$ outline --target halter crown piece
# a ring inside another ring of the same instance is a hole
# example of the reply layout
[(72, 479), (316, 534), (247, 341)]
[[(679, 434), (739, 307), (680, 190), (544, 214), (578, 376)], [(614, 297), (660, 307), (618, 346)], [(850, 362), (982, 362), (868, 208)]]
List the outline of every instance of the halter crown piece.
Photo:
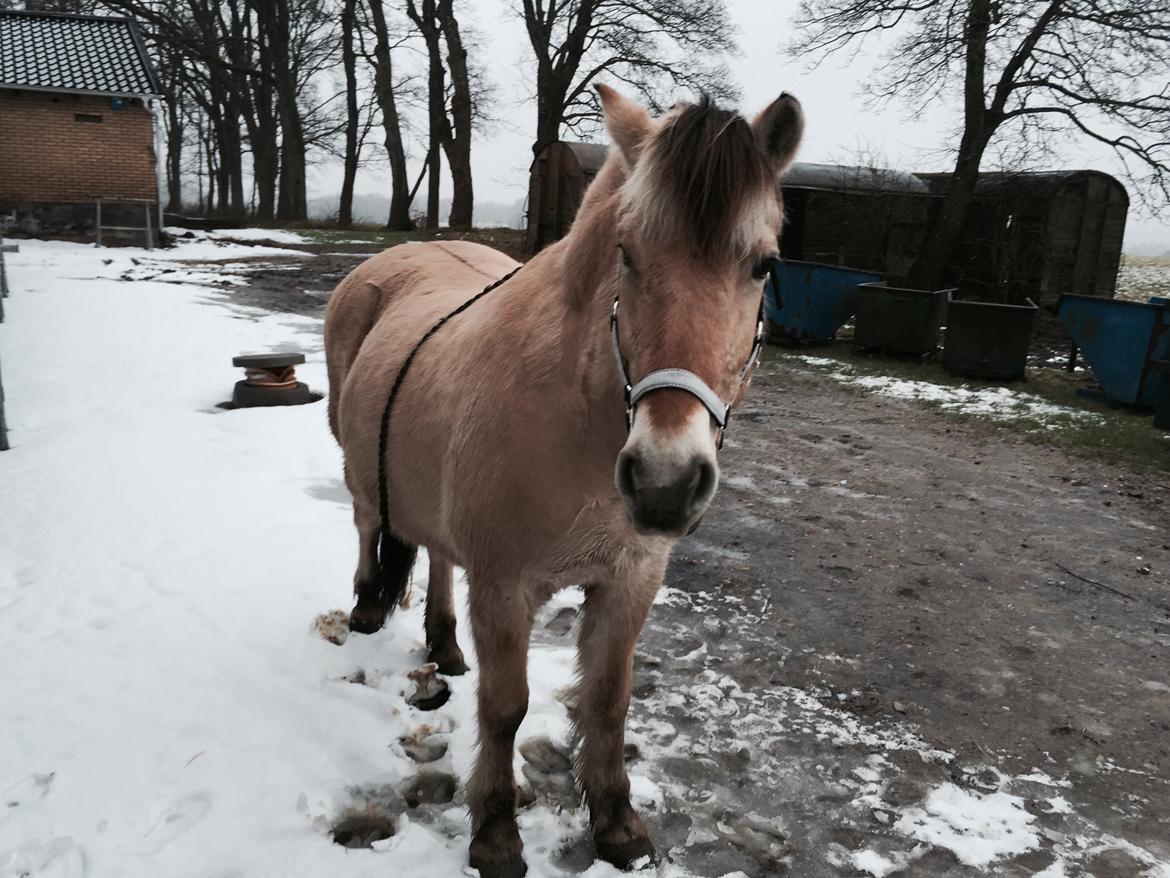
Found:
[[(631, 384), (626, 361), (621, 351), (618, 323), (619, 296), (615, 296), (610, 316), (610, 332), (619, 374), (625, 392), (627, 430), (632, 429), (637, 404), (648, 394), (661, 389), (677, 389), (689, 393), (701, 402), (710, 414), (718, 429), (716, 440), (717, 449), (722, 448), (725, 431), (731, 412), (731, 403), (725, 402), (711, 387), (692, 371), (680, 368), (669, 368), (657, 370), (647, 375), (635, 384)], [(734, 400), (738, 395), (759, 359), (764, 339), (764, 306), (762, 293), (753, 345), (746, 362), (740, 373)]]

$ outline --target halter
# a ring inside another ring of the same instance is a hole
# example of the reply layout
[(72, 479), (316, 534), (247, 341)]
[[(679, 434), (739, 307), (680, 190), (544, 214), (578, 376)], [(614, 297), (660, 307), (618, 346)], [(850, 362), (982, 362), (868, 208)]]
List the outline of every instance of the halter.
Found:
[[(678, 389), (690, 394), (700, 401), (710, 414), (718, 429), (716, 448), (721, 450), (727, 424), (731, 413), (731, 403), (725, 402), (711, 387), (692, 371), (680, 368), (669, 368), (657, 370), (647, 375), (635, 384), (631, 384), (626, 362), (621, 350), (618, 323), (619, 296), (615, 295), (610, 318), (610, 331), (614, 353), (625, 394), (627, 430), (632, 430), (637, 404), (646, 396), (655, 391), (665, 389)], [(733, 401), (738, 397), (744, 384), (758, 361), (762, 349), (764, 337), (764, 303), (762, 292), (754, 342), (746, 362), (741, 371)]]

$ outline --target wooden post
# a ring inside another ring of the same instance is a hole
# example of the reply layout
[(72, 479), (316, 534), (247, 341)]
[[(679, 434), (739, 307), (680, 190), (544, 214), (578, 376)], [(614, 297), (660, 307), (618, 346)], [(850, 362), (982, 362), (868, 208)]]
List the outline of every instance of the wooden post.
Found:
[(4, 395), (2, 381), (2, 377), (0, 377), (0, 451), (9, 450), (9, 447), (4, 409)]
[(102, 218), (101, 201), (99, 198), (96, 202), (96, 246), (101, 247), (102, 245)]
[(146, 249), (152, 249), (152, 236), (151, 213), (151, 207), (149, 201), (144, 204), (145, 210), (145, 218), (146, 222), (145, 226), (146, 240)]

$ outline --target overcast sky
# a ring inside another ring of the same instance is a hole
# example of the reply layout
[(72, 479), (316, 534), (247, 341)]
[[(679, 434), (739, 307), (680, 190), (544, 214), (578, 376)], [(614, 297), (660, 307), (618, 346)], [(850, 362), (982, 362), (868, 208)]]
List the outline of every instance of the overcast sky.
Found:
[[(784, 51), (799, 0), (728, 0), (728, 7), (739, 32), (740, 55), (731, 61), (731, 68), (744, 97), (741, 109), (749, 116), (786, 90), (801, 99), (808, 121), (799, 161), (849, 163), (862, 153), (904, 170), (942, 170), (948, 161), (938, 150), (953, 143), (957, 117), (952, 108), (941, 105), (912, 118), (904, 106), (895, 104), (880, 112), (867, 108), (859, 92), (880, 58), (878, 43), (853, 60), (844, 54), (831, 58), (816, 70)], [(482, 45), (477, 55), (496, 90), (491, 112), (498, 120), (478, 135), (472, 147), (476, 202), (516, 202), (524, 197), (535, 129), (533, 62), (522, 23), (513, 10), (513, 0), (479, 0), (461, 4), (463, 17), (479, 32)], [(1126, 245), (1170, 248), (1170, 225), (1143, 214), (1132, 193)], [(1092, 167), (1118, 174), (1119, 164), (1107, 151), (1081, 141), (1063, 149), (1063, 168)], [(340, 187), (340, 170), (331, 163), (311, 169), (310, 186), (314, 196), (332, 196)], [(388, 174), (374, 167), (360, 172), (356, 193), (389, 195)], [(411, 175), (418, 173), (418, 156), (413, 157)], [(379, 138), (366, 149), (381, 152)]]

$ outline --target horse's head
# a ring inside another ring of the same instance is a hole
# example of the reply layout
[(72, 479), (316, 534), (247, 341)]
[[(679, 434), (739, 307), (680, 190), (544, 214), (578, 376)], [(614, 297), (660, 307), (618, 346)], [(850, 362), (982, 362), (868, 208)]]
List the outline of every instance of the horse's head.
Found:
[(659, 120), (607, 87), (599, 86), (607, 127), (628, 169), (618, 196), (617, 248), (612, 257), (617, 275), (616, 340), (635, 395), (630, 433), (616, 464), (615, 481), (633, 522), (640, 532), (678, 536), (694, 529), (713, 497), (720, 477), (716, 454), (722, 434), (720, 420), (727, 405), (736, 405), (746, 388), (748, 360), (753, 351), (764, 280), (778, 253), (777, 241), (783, 212), (776, 179), (796, 153), (804, 124), (798, 100), (784, 93), (751, 122), (704, 99), (698, 105), (682, 104)]

